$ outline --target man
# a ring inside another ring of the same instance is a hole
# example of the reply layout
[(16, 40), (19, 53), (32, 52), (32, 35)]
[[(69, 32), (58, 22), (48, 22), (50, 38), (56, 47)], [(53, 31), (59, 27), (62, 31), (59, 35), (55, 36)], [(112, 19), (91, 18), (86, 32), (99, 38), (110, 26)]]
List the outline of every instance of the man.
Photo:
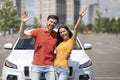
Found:
[(26, 12), (25, 11), (22, 15), (22, 20), (20, 28), (19, 33), (20, 38), (34, 38), (35, 40), (34, 47), (35, 51), (34, 49), (34, 54), (32, 64), (32, 68), (31, 66), (32, 72), (31, 71), (32, 75), (31, 73), (32, 80), (40, 80), (41, 74), (45, 73), (46, 80), (55, 80), (54, 71), (54, 66), (53, 68), (54, 60), (54, 51), (56, 44), (57, 38), (56, 38), (57, 36), (55, 31), (53, 30), (59, 21), (59, 18), (57, 16), (53, 15), (49, 15), (46, 22), (46, 26), (43, 28), (38, 28), (26, 33), (24, 33), (24, 31), (26, 23), (30, 18), (28, 17), (28, 13)]

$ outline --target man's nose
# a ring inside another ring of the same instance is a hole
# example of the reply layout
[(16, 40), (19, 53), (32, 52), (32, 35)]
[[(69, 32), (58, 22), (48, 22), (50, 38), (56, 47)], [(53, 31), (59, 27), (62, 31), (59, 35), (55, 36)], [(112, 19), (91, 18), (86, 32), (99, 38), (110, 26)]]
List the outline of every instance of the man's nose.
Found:
[(50, 24), (53, 25), (53, 23)]

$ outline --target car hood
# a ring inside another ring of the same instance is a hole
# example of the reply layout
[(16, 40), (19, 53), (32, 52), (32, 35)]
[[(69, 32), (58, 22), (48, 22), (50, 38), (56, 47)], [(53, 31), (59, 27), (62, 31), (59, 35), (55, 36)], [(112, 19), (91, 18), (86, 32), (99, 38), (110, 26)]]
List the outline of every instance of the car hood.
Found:
[(35, 50), (14, 50), (14, 52), (13, 50), (9, 56), (8, 56), (7, 60), (8, 60), (13, 63), (20, 66), (22, 65), (23, 66), (27, 65), (31, 65), (33, 57), (34, 51)]
[[(31, 65), (33, 59), (34, 51), (35, 50), (13, 50), (15, 51), (11, 51), (10, 55), (8, 56), (7, 60), (13, 63), (14, 64), (18, 65), (19, 66), (26, 66)], [(77, 63), (82, 64), (86, 62), (89, 60), (90, 60), (90, 59), (84, 51), (85, 50), (73, 50), (70, 55), (69, 61), (68, 59), (70, 65), (76, 65), (79, 64)]]
[(86, 54), (84, 50), (73, 50), (71, 54), (70, 55), (69, 61), (68, 59), (70, 65), (82, 64), (88, 61), (89, 59), (90, 61), (90, 59), (87, 54)]

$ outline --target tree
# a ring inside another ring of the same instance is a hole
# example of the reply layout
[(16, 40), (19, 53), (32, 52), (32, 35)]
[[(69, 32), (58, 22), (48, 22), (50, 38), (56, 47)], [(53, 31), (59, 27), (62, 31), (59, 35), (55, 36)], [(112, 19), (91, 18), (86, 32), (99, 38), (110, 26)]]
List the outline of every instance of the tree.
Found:
[(95, 25), (93, 30), (97, 33), (101, 32), (102, 30), (102, 19), (101, 15), (97, 10), (96, 14), (97, 12), (97, 18), (95, 20)]
[(35, 17), (34, 19), (33, 28), (38, 28), (42, 27), (40, 23), (39, 23), (37, 18)]
[(13, 6), (13, 1), (11, 0), (4, 0), (4, 4), (3, 2), (1, 9), (0, 7), (0, 25), (1, 31), (4, 31), (5, 32), (11, 29), (14, 29), (12, 30), (17, 31), (20, 24), (20, 19), (18, 15), (18, 11), (16, 7), (17, 6)]
[(111, 20), (112, 26), (112, 32), (115, 33), (120, 33), (120, 21), (119, 23), (120, 20), (118, 19), (119, 20), (113, 19)]

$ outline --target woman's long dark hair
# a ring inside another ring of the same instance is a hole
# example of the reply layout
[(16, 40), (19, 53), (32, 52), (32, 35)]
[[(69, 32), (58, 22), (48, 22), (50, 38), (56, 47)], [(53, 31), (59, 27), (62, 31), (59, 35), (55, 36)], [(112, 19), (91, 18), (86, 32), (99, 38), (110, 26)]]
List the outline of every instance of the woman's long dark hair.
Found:
[(58, 46), (64, 39), (60, 36), (60, 32), (58, 31), (62, 28), (64, 28), (68, 31), (69, 35), (69, 39), (70, 38), (72, 37), (72, 33), (68, 27), (64, 25), (62, 25), (58, 28), (57, 35), (57, 42), (56, 46)]

